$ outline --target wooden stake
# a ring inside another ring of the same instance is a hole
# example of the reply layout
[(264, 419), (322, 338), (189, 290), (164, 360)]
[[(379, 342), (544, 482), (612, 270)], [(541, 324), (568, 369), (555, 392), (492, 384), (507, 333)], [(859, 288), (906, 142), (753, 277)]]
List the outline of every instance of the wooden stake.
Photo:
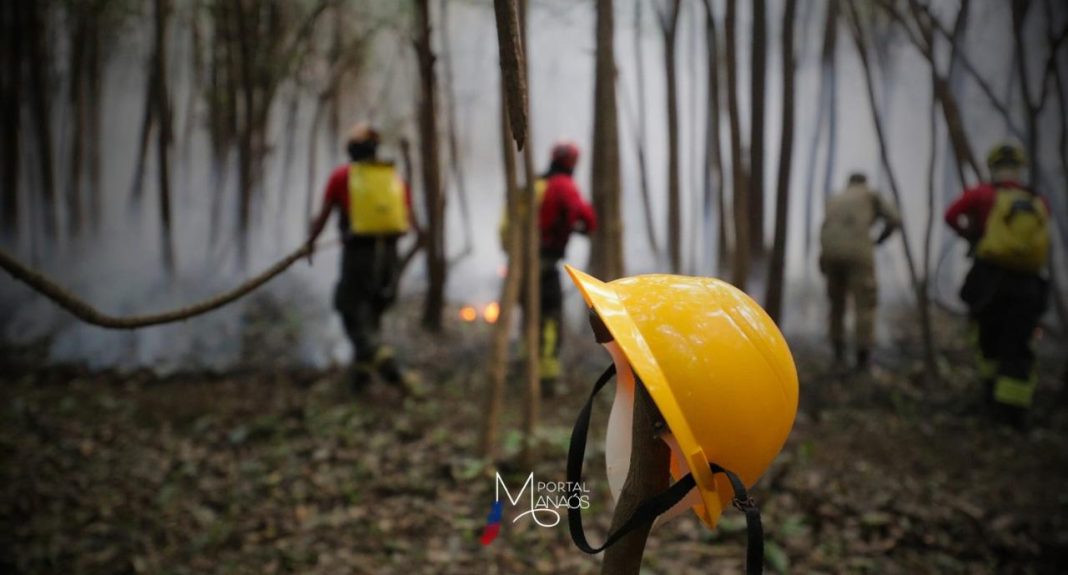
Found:
[[(610, 532), (620, 528), (642, 501), (668, 488), (670, 449), (658, 436), (657, 422), (661, 419), (658, 409), (642, 385), (636, 383), (632, 429), (632, 451), (628, 474), (615, 509)], [(601, 570), (601, 575), (639, 575), (646, 543), (652, 523), (632, 530), (607, 550)]]

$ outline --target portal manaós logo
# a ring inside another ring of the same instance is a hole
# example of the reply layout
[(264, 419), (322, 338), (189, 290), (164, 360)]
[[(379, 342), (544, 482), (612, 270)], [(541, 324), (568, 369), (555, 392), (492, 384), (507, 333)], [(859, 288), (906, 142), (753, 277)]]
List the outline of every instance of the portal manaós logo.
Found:
[(529, 487), (528, 503), (529, 507), (513, 519), (511, 523), (516, 523), (522, 518), (529, 515), (538, 526), (549, 528), (559, 525), (561, 518), (560, 509), (588, 509), (590, 504), (589, 499), (589, 490), (585, 483), (561, 482), (537, 482), (532, 471), (514, 498), (499, 473), (496, 474), (495, 496), (480, 542), (485, 545), (492, 543), (500, 532), (504, 503), (500, 496), (502, 488), (508, 502), (516, 507)]

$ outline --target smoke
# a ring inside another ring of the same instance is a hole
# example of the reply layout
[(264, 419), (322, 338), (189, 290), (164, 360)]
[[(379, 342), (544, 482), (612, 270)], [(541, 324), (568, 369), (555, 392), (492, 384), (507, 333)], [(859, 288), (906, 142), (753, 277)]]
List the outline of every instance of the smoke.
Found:
[[(122, 40), (105, 74), (103, 157), (104, 222), (98, 236), (76, 240), (65, 238), (47, 248), (40, 237), (25, 234), (11, 245), (25, 259), (101, 309), (114, 314), (139, 314), (182, 305), (234, 286), (294, 248), (306, 235), (307, 174), (313, 173), (312, 202), (317, 210), (329, 170), (344, 158), (327, 125), (318, 133), (318, 162), (309, 166), (309, 130), (315, 105), (310, 97), (298, 100), (296, 131), (287, 131), (287, 97), (275, 99), (262, 194), (255, 201), (248, 268), (239, 266), (236, 239), (236, 178), (230, 165), (220, 179), (213, 171), (202, 108), (185, 117), (190, 88), (188, 65), (174, 67), (175, 133), (182, 134), (186, 121), (198, 122), (187, 154), (176, 144), (173, 201), (177, 274), (167, 278), (161, 262), (154, 156), (148, 161), (143, 202), (132, 205), (129, 192), (140, 125), (148, 38), (133, 36)], [(83, 362), (94, 368), (222, 369), (266, 355), (271, 362), (321, 366), (348, 361), (349, 349), (331, 306), (338, 251), (319, 252), (312, 267), (301, 263), (253, 297), (183, 324), (115, 333), (79, 323), (8, 278), (0, 280), (2, 338), (17, 345), (47, 339), (51, 361)], [(453, 3), (445, 24), (451, 36), (457, 126), (470, 201), (475, 250), (450, 268), (447, 298), (458, 304), (482, 304), (498, 297), (498, 269), (505, 263), (496, 234), (504, 196), (499, 127), (499, 80), (493, 10), (483, 3)], [(565, 138), (577, 142), (584, 152), (575, 177), (588, 199), (593, 106), (594, 21), (592, 4), (560, 0), (531, 3), (529, 56), (531, 69), (532, 143), (538, 170), (544, 169), (552, 142)], [(665, 261), (646, 246), (633, 127), (638, 90), (645, 94), (648, 116), (647, 150), (657, 233), (665, 244), (667, 159), (663, 46), (652, 10), (645, 10), (644, 36), (636, 36), (631, 3), (617, 1), (616, 30), (626, 260), (629, 274), (665, 271)], [(929, 141), (930, 69), (901, 34), (890, 38), (879, 104), (891, 139), (890, 155), (902, 189), (904, 222), (919, 253), (926, 218), (927, 166), (933, 149), (945, 155), (944, 144)], [(802, 253), (806, 145), (814, 127), (823, 5), (818, 2), (798, 33), (797, 120), (787, 260), (785, 331), (800, 334), (822, 334), (825, 314), (822, 285), (813, 256), (806, 260)], [(413, 135), (418, 81), (407, 41), (385, 31), (373, 44), (367, 71), (343, 104), (342, 123), (365, 118), (383, 126), (388, 136)], [(685, 4), (678, 42), (683, 214), (697, 213), (702, 196), (703, 138), (706, 92), (703, 17), (697, 4)], [(866, 171), (876, 182), (882, 170), (858, 58), (844, 26), (839, 36), (837, 155), (834, 172), (815, 178), (841, 184), (852, 170)], [(964, 51), (999, 94), (1012, 94), (1012, 52), (1006, 27), (1008, 5), (976, 7)], [(766, 160), (768, 243), (773, 212), (781, 111), (780, 4), (769, 6)], [(978, 154), (993, 143), (1013, 136), (966, 76), (958, 82), (966, 127)], [(895, 239), (877, 255), (880, 297), (884, 303), (911, 301), (901, 242)], [(748, 129), (749, 7), (744, 5), (739, 18), (740, 96), (744, 129)], [(453, 179), (449, 174), (447, 195), (448, 255), (456, 256), (462, 247), (463, 225)], [(1041, 148), (1049, 189), (1064, 190), (1054, 143), (1043, 140)], [(949, 161), (938, 162), (938, 210), (958, 192)], [(416, 296), (425, 288), (425, 270), (417, 259), (403, 282), (403, 295)], [(683, 253), (690, 273), (714, 275), (701, 264), (705, 247), (686, 246)], [(964, 267), (950, 264), (937, 282), (944, 294), (954, 292)], [(588, 256), (588, 241), (575, 238), (566, 261), (583, 268)], [(633, 45), (641, 44), (647, 83), (637, 86)], [(417, 212), (423, 211), (418, 165), (412, 185)], [(1059, 108), (1051, 104), (1041, 122), (1062, 122)], [(190, 47), (177, 40), (172, 54), (184, 63)], [(692, 238), (696, 217), (684, 217), (682, 238)], [(943, 245), (944, 232), (936, 214), (934, 247)], [(212, 216), (224, 223), (219, 238), (210, 233)], [(567, 285), (569, 307), (581, 307), (571, 285)], [(286, 169), (284, 149), (294, 148), (294, 164)], [(950, 261), (962, 260), (961, 249), (951, 248)], [(762, 297), (764, 287), (754, 282), (749, 291)], [(399, 159), (397, 148), (387, 145), (385, 153)], [(56, 117), (70, 113), (57, 101)], [(187, 38), (179, 23), (173, 38)], [(956, 3), (934, 2), (936, 11)], [(227, 199), (216, 207), (216, 193)]]

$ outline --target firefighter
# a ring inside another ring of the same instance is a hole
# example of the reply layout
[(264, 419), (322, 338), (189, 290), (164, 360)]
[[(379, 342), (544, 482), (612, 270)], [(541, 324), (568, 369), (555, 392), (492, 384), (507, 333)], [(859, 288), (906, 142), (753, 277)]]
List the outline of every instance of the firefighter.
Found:
[[(883, 244), (900, 225), (900, 218), (896, 208), (868, 186), (866, 175), (854, 172), (849, 178), (846, 189), (828, 200), (825, 217), (821, 230), (821, 253), (819, 259), (820, 270), (826, 278), (828, 295), (830, 302), (830, 336), (836, 363), (845, 361), (846, 349), (844, 320), (848, 301), (853, 301), (857, 369), (869, 367), (871, 349), (874, 342), (874, 323), (877, 298), (877, 285), (874, 264), (874, 246)], [(870, 228), (881, 220), (882, 233), (872, 242)]]
[(339, 279), (334, 294), (334, 305), (340, 315), (344, 329), (353, 346), (352, 387), (357, 391), (370, 382), (376, 373), (390, 384), (407, 385), (406, 374), (399, 368), (392, 349), (380, 341), (381, 318), (395, 300), (399, 276), (398, 240), (411, 229), (410, 192), (391, 163), (379, 161), (377, 152), (380, 139), (378, 132), (368, 124), (358, 123), (350, 129), (345, 143), (350, 162), (335, 169), (331, 174), (326, 187), (321, 209), (311, 226), (308, 242), (313, 245), (332, 214), (336, 213), (343, 244)]
[[(563, 140), (552, 147), (549, 169), (535, 183), (538, 212), (540, 267), (540, 300), (541, 316), (539, 330), (539, 367), (542, 391), (547, 395), (553, 394), (561, 370), (559, 355), (562, 333), (563, 296), (559, 264), (564, 257), (572, 232), (588, 234), (596, 229), (597, 219), (593, 209), (582, 197), (572, 177), (581, 152), (574, 143)], [(499, 233), (502, 246), (506, 246), (509, 224), (506, 212), (502, 217)]]
[(945, 222), (959, 235), (971, 244), (974, 261), (960, 292), (961, 299), (967, 304), (977, 337), (980, 375), (990, 404), (998, 416), (1016, 425), (1023, 425), (1037, 383), (1031, 339), (1048, 302), (1049, 286), (1044, 274), (1050, 248), (1049, 207), (1045, 199), (1022, 183), (1022, 172), (1028, 163), (1024, 152), (1016, 145), (1004, 144), (994, 148), (986, 158), (992, 180), (967, 190), (945, 211)]
[(559, 263), (565, 256), (566, 249), (573, 231), (588, 235), (596, 229), (597, 219), (593, 209), (582, 197), (573, 176), (580, 155), (578, 147), (573, 143), (564, 141), (557, 144), (552, 148), (550, 166), (542, 178), (544, 182), (544, 192), (539, 199), (538, 223), (540, 235), (540, 350), (539, 369), (543, 392), (552, 395), (561, 371), (559, 352), (562, 338), (563, 296)]

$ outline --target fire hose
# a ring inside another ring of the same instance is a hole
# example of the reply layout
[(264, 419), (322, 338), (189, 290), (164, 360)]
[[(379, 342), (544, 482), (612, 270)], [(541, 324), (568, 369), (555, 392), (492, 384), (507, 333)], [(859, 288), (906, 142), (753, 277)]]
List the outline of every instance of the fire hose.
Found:
[[(44, 275), (26, 266), (4, 250), (0, 249), (0, 266), (15, 279), (24, 283), (79, 319), (87, 323), (109, 329), (128, 330), (181, 321), (216, 310), (245, 296), (284, 272), (297, 261), (313, 252), (312, 244), (305, 244), (264, 271), (231, 290), (193, 304), (168, 311), (145, 315), (125, 316), (114, 316), (99, 311), (95, 307), (67, 291)], [(333, 247), (340, 243), (336, 241), (326, 244), (322, 248)]]

